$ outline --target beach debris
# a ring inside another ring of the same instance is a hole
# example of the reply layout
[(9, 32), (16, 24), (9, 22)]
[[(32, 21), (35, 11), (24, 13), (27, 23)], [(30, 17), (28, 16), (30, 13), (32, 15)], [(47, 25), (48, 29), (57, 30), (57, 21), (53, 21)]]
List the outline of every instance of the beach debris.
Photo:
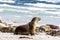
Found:
[(24, 37), (18, 37), (23, 39), (24, 38), (30, 39), (34, 39), (30, 37), (22, 36)]

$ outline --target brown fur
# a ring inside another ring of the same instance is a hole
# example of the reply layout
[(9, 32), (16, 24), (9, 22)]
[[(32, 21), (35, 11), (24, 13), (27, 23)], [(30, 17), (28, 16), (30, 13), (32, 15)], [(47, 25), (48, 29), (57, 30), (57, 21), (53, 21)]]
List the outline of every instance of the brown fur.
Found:
[(12, 28), (6, 27), (2, 27), (4, 28), (1, 28), (1, 32), (14, 32), (12, 30), (14, 29)]
[(39, 30), (42, 31), (47, 32), (51, 31), (51, 30), (50, 26), (49, 26), (44, 25), (40, 26)]
[(1, 19), (0, 22), (1, 23), (2, 23)]
[(12, 29), (10, 24), (6, 25), (9, 27), (3, 27), (1, 28), (1, 32), (13, 32), (13, 27)]
[(0, 16), (0, 23), (2, 23), (2, 18)]
[(27, 24), (18, 26), (15, 30), (15, 33), (13, 34), (24, 34), (22, 35), (26, 34), (24, 35), (29, 34), (34, 35), (35, 33), (36, 25), (40, 19), (41, 18), (35, 17), (32, 19), (32, 21)]
[(48, 26), (50, 26), (50, 28), (55, 29), (59, 29), (59, 27), (55, 25), (49, 24), (45, 24)]
[(46, 34), (53, 36), (60, 36), (60, 29), (54, 29), (49, 32)]

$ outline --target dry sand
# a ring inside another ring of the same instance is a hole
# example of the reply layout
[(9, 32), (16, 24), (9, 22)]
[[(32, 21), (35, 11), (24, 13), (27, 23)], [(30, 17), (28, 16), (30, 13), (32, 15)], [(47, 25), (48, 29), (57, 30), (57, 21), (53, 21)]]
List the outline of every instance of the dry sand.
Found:
[[(60, 40), (60, 36), (53, 36), (47, 35), (44, 33), (38, 33), (38, 34), (34, 36), (29, 36), (31, 35), (27, 36), (29, 35), (15, 35), (12, 33), (4, 33), (0, 32), (0, 40)], [(22, 39), (22, 37), (23, 37), (23, 38)]]

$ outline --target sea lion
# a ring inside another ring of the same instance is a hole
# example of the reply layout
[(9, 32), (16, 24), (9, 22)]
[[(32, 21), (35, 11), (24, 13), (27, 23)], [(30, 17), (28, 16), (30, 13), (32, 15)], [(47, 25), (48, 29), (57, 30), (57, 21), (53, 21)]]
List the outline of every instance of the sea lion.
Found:
[(50, 26), (50, 28), (55, 29), (59, 29), (59, 27), (55, 25), (49, 24), (45, 24), (48, 26)]
[(7, 26), (5, 26), (1, 27), (1, 32), (13, 32), (13, 29), (9, 23)]
[(42, 33), (42, 31), (47, 32), (51, 31), (51, 30), (50, 26), (44, 25), (42, 25), (42, 27), (41, 25), (39, 29)]
[(0, 23), (4, 22), (2, 21), (2, 17), (0, 15)]
[(6, 24), (0, 23), (0, 32), (3, 27), (9, 27), (5, 25)]
[(48, 35), (55, 36), (60, 36), (60, 29), (54, 29), (49, 32), (47, 32)]
[(19, 27), (16, 27), (14, 35), (15, 34), (20, 34), (25, 35), (29, 34), (34, 35), (35, 34), (35, 30), (39, 21), (42, 20), (38, 17), (35, 17), (31, 20), (32, 21), (27, 24), (18, 26)]
[(9, 33), (13, 32), (13, 30), (12, 32), (13, 28), (5, 27), (4, 26), (1, 30), (1, 32), (11, 32)]

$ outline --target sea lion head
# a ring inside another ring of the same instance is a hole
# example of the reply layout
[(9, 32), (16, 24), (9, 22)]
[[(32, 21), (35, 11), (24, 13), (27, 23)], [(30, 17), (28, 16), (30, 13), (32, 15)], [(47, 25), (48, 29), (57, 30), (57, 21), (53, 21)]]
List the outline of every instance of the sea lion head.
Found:
[(41, 20), (41, 18), (37, 17), (35, 17), (31, 20), (37, 22)]

